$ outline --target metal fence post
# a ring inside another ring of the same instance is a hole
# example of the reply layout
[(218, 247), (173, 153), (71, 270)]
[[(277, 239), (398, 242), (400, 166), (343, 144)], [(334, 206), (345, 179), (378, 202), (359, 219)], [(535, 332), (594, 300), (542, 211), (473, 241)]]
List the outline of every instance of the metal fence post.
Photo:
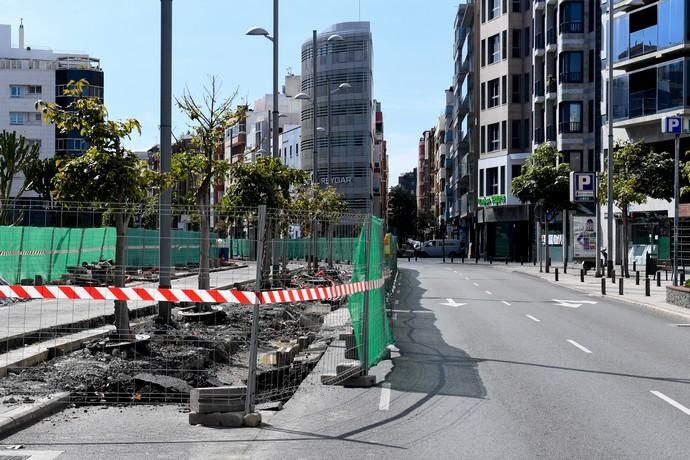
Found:
[[(360, 359), (362, 363), (362, 375), (368, 375), (368, 366), (369, 364), (368, 353), (369, 313), (370, 291), (368, 288), (364, 293), (362, 320), (362, 355)], [(365, 281), (369, 281), (371, 271), (370, 262), (371, 246), (373, 242), (373, 229), (371, 217), (368, 217), (366, 224), (366, 242), (365, 247), (366, 269)]]
[[(253, 308), (252, 323), (250, 342), (250, 353), (248, 366), (247, 395), (245, 407), (245, 412), (250, 413), (254, 412), (254, 402), (256, 394), (256, 375), (258, 348), (259, 316), (259, 301), (257, 297), (254, 302)], [(258, 210), (257, 239), (257, 250), (256, 273), (255, 277), (256, 291), (261, 290), (262, 280), (262, 271), (264, 251), (264, 244), (266, 225), (266, 205), (260, 205)]]

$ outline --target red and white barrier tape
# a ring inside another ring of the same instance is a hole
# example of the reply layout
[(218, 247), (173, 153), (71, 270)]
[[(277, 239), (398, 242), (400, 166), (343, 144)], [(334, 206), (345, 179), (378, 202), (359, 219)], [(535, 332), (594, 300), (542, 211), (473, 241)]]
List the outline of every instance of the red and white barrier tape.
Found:
[(357, 282), (327, 287), (291, 289), (257, 292), (252, 291), (224, 290), (140, 288), (95, 287), (68, 286), (62, 285), (38, 286), (0, 285), (0, 298), (43, 299), (92, 300), (162, 301), (181, 302), (230, 303), (246, 305), (261, 304), (275, 304), (302, 301), (327, 300), (343, 296), (380, 288), (384, 286), (384, 279)]

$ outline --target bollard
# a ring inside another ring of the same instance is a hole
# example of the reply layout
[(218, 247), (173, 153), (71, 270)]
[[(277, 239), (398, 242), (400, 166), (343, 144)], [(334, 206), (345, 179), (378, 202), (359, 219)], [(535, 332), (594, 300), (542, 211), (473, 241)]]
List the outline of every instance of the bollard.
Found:
[(602, 295), (606, 295), (606, 279), (602, 277), (601, 282), (601, 293)]
[(567, 274), (567, 263), (564, 263), (563, 269), (563, 273), (566, 274)]
[(611, 280), (612, 284), (615, 284), (615, 280), (616, 278), (615, 273), (615, 269), (614, 269), (612, 270), (611, 271)]
[(409, 263), (411, 258), (411, 257), (408, 255), (407, 260)]
[(680, 274), (680, 285), (683, 286), (685, 285), (685, 273), (683, 270)]
[(536, 266), (537, 262), (537, 261), (536, 257), (534, 260), (533, 258), (533, 266)]
[(493, 257), (489, 257), (489, 263), (492, 264), (493, 264)]
[(657, 271), (657, 279), (656, 277), (657, 283), (657, 287), (660, 287), (661, 285), (661, 280), (660, 271)]
[(454, 262), (454, 254), (451, 254), (450, 257), (451, 264), (455, 263)]
[(623, 295), (624, 293), (624, 280), (621, 276), (621, 278), (619, 278), (619, 295)]
[(636, 268), (636, 261), (633, 261), (633, 271), (637, 271)]
[(645, 280), (645, 296), (650, 296), (650, 281), (649, 277), (646, 277)]
[(580, 271), (580, 279), (581, 283), (584, 283), (585, 275), (585, 271), (586, 270), (582, 269)]
[(521, 266), (524, 266), (524, 257), (521, 257)]
[(636, 285), (639, 286), (640, 284), (640, 272), (638, 271), (634, 272), (636, 273)]
[(559, 280), (559, 273), (558, 268), (555, 268), (555, 281), (558, 282)]
[(508, 265), (508, 257), (506, 257), (505, 260), (505, 264)]

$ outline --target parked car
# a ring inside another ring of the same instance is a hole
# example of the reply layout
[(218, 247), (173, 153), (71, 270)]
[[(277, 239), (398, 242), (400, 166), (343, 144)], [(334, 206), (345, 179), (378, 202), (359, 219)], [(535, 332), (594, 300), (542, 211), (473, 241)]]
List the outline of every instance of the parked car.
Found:
[(446, 257), (460, 257), (464, 248), (461, 248), (461, 244), (460, 240), (446, 239), (447, 240), (437, 239), (424, 242), (423, 245), (416, 250), (417, 254), (421, 257), (441, 257), (445, 254)]

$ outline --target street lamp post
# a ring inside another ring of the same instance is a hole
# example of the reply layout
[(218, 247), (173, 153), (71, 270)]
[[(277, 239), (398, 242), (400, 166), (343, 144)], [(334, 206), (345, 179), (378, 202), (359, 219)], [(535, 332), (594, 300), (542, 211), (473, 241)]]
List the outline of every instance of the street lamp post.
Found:
[[(273, 126), (278, 126), (278, 75), (279, 25), (279, 0), (273, 0), (273, 36), (269, 35), (268, 31), (259, 27), (254, 27), (247, 31), (246, 35), (263, 36), (268, 39), (273, 43), (273, 103), (272, 112)], [(274, 158), (278, 158), (278, 131), (276, 128), (273, 133), (273, 148), (271, 153)]]
[(608, 215), (607, 220), (607, 248), (609, 256), (607, 260), (607, 276), (611, 276), (614, 258), (613, 235), (613, 221), (614, 217), (613, 208), (613, 112), (613, 53), (614, 13), (613, 0), (607, 1), (609, 25), (608, 23), (608, 46), (607, 55), (608, 77), (608, 100), (607, 113), (608, 135), (607, 168), (607, 211)]

